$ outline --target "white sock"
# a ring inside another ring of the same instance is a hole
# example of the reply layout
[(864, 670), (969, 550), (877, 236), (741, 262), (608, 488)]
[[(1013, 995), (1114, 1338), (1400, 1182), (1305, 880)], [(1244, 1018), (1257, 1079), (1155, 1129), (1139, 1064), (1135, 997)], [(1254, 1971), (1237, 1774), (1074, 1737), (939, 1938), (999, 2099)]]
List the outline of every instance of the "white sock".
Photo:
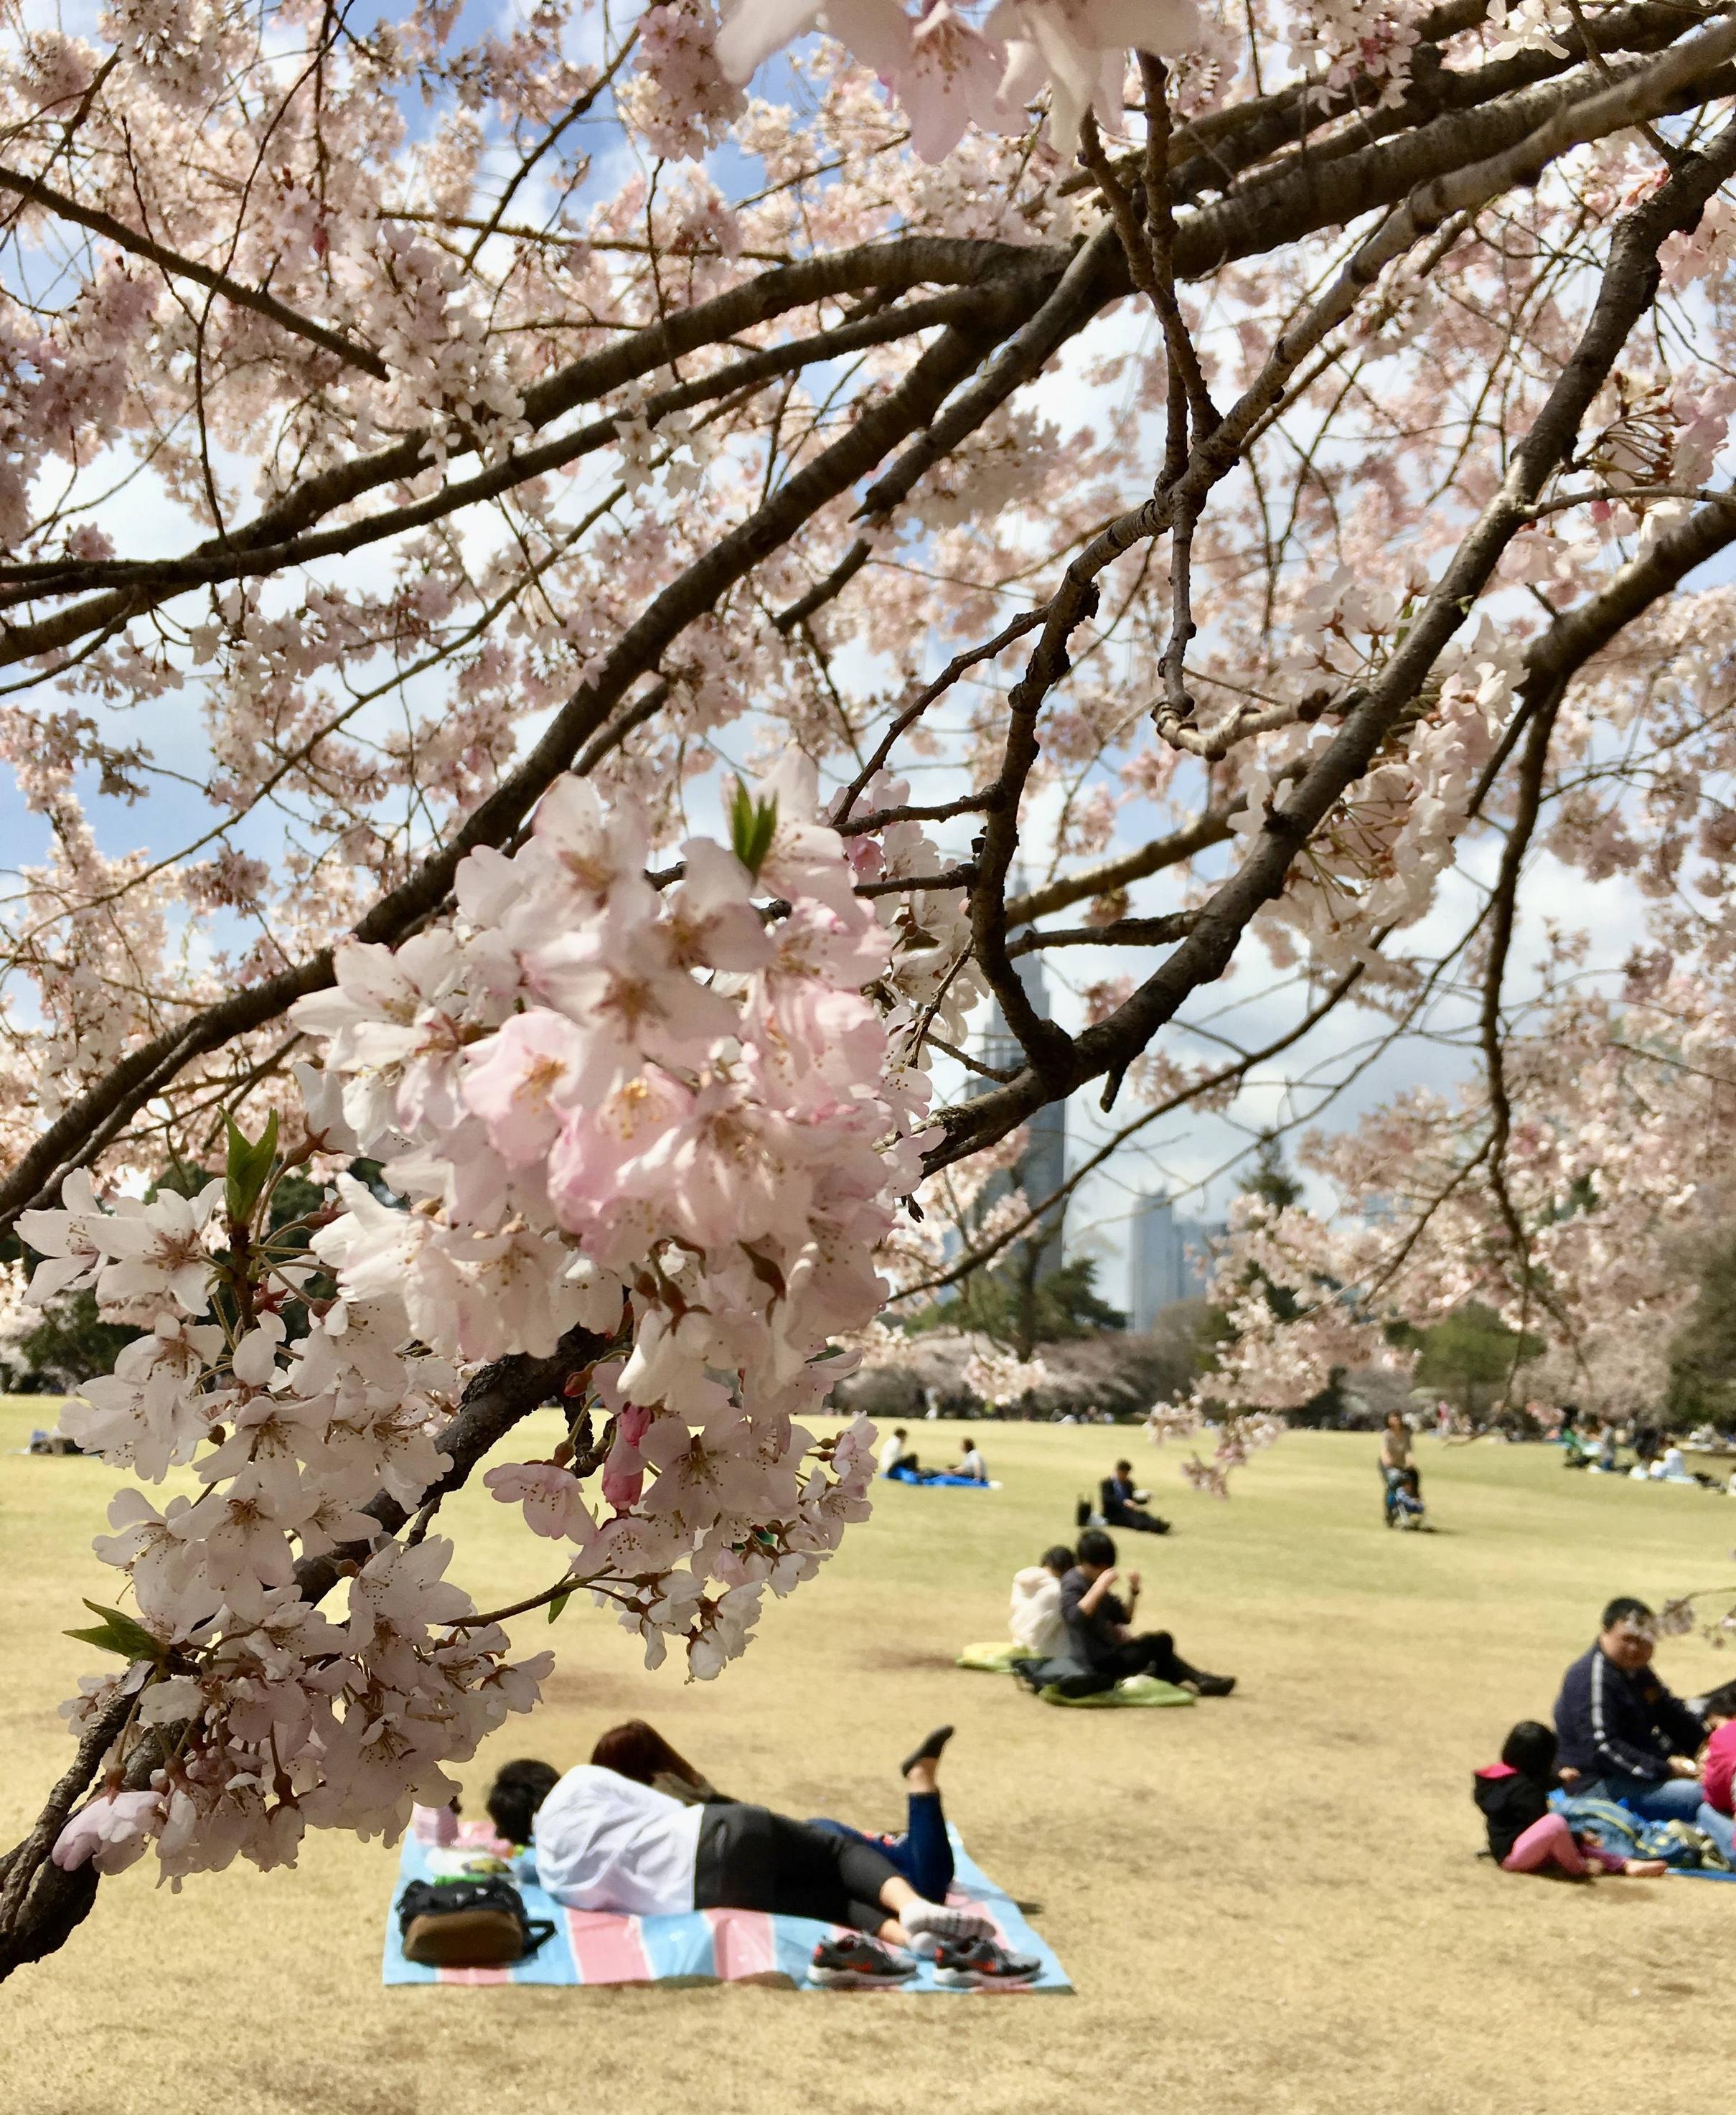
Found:
[(898, 1920), (912, 1938), (926, 1934), (942, 1938), (991, 1938), (995, 1931), (992, 1920), (976, 1911), (919, 1902), (898, 1912)]

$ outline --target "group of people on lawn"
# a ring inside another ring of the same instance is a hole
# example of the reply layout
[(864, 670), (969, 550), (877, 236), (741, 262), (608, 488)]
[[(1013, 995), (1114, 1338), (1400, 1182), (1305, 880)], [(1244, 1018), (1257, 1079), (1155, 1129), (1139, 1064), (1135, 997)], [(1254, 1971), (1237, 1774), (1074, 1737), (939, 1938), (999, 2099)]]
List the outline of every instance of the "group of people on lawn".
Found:
[[(810, 1917), (843, 1928), (815, 1949), (814, 1980), (842, 1987), (894, 1984), (914, 1974), (917, 1952), (935, 1956), (937, 1979), (964, 1989), (1022, 1984), (1036, 1975), (1039, 1964), (1008, 1951), (986, 1916), (947, 1902), (953, 1860), (937, 1783), (940, 1756), (953, 1729), (938, 1727), (902, 1765), (909, 1802), (905, 1830), (875, 1837), (832, 1819), (804, 1823), (723, 1796), (650, 1727), (633, 1721), (605, 1735), (588, 1763), (562, 1774), (540, 1761), (507, 1764), (489, 1796), (489, 1817), (504, 1844), (533, 1845), (540, 1884), (563, 1904), (644, 1915), (728, 1906)], [(1528, 1720), (1513, 1728), (1499, 1762), (1477, 1771), (1473, 1787), (1494, 1856), (1506, 1872), (1650, 1876), (1668, 1870), (1661, 1860), (1619, 1852), (1586, 1821), (1584, 1802), (1605, 1802), (1637, 1824), (1688, 1824), (1736, 1866), (1736, 1681), (1690, 1703), (1674, 1696), (1654, 1669), (1658, 1620), (1642, 1601), (1621, 1596), (1605, 1608), (1596, 1641), (1565, 1671), (1550, 1726)], [(1118, 1571), (1116, 1545), (1105, 1528), (1093, 1524), (1015, 1576), (1009, 1616), (1025, 1680), (1073, 1697), (1100, 1692), (1132, 1676), (1153, 1676), (1205, 1696), (1228, 1696), (1235, 1679), (1205, 1672), (1183, 1659), (1169, 1631), (1137, 1629), (1141, 1576)], [(1151, 1532), (1125, 1461), (1105, 1484), (1102, 1516)]]
[(915, 1449), (910, 1445), (907, 1428), (898, 1427), (881, 1445), (878, 1457), (879, 1473), (889, 1479), (907, 1483), (962, 1482), (985, 1485), (989, 1480), (985, 1461), (974, 1438), (967, 1437), (959, 1461), (945, 1470), (924, 1468)]
[(1602, 1801), (1618, 1805), (1642, 1823), (1685, 1824), (1709, 1837), (1726, 1865), (1735, 1865), (1736, 1682), (1725, 1685), (1692, 1703), (1674, 1697), (1652, 1667), (1658, 1632), (1656, 1615), (1643, 1602), (1623, 1595), (1606, 1605), (1595, 1645), (1567, 1668), (1555, 1706), (1553, 1727), (1523, 1721), (1509, 1733), (1499, 1762), (1476, 1772), (1473, 1794), (1486, 1818), (1490, 1852), (1508, 1872), (1556, 1872), (1582, 1879), (1599, 1870), (1650, 1878), (1668, 1870), (1663, 1860), (1628, 1857), (1611, 1850), (1595, 1829), (1576, 1826), (1559, 1802)]

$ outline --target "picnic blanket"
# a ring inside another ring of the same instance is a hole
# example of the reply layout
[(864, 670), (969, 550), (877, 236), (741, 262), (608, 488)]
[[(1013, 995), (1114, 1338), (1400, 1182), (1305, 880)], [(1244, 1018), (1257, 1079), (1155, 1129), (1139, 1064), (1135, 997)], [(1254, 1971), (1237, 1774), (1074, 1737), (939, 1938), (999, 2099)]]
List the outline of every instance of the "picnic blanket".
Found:
[[(1052, 1682), (1036, 1692), (1045, 1702), (1071, 1708), (1150, 1708), (1192, 1705), (1196, 1700), (1192, 1692), (1146, 1674), (1125, 1677), (1112, 1689), (1082, 1696), (1065, 1695)], [(1009, 1673), (1017, 1662), (1031, 1660), (1036, 1657), (1026, 1649), (1010, 1643), (984, 1643), (967, 1645), (958, 1654), (955, 1664), (964, 1670)]]
[(985, 1480), (942, 1472), (918, 1471), (912, 1473), (896, 1468), (883, 1473), (879, 1480), (892, 1480), (912, 1488), (948, 1488), (979, 1490), (999, 1489), (1002, 1484), (993, 1480)]
[[(601, 1985), (648, 1982), (685, 1984), (738, 1980), (807, 1989), (806, 1970), (815, 1944), (836, 1928), (815, 1921), (736, 1910), (696, 1911), (678, 1915), (642, 1917), (563, 1908), (527, 1877), (530, 1861), (521, 1860), (514, 1874), (530, 1919), (553, 1921), (555, 1934), (530, 1958), (503, 1968), (438, 1968), (407, 1961), (402, 1953), (397, 1913), (398, 1898), (410, 1882), (459, 1874), (467, 1855), (461, 1849), (442, 1851), (406, 1837), (386, 1923), (383, 1981), (387, 1984), (413, 1984)], [(971, 1861), (955, 1832), (951, 1832), (958, 1874), (948, 1900), (978, 1906), (993, 1919), (1002, 1942), (1020, 1953), (1037, 1956), (1044, 1967), (1031, 1989), (1064, 1992), (1073, 1987), (1057, 1957), (1026, 1922), (1016, 1903)], [(957, 1996), (934, 1983), (931, 1963), (925, 1961), (904, 1989)]]
[(1633, 1812), (1623, 1801), (1571, 1796), (1559, 1789), (1550, 1794), (1550, 1805), (1566, 1818), (1576, 1835), (1590, 1836), (1611, 1854), (1642, 1860), (1664, 1859), (1672, 1870), (1701, 1872), (1722, 1878), (1732, 1877), (1729, 1865), (1715, 1839), (1692, 1824), (1683, 1821), (1647, 1821)]
[(1049, 1704), (1075, 1709), (1135, 1708), (1162, 1708), (1191, 1705), (1197, 1700), (1191, 1691), (1144, 1673), (1123, 1678), (1111, 1689), (1077, 1696), (1064, 1695), (1053, 1684), (1037, 1691), (1041, 1700)]
[(961, 1668), (997, 1673), (1010, 1673), (1015, 1662), (1036, 1657), (1028, 1649), (1010, 1642), (972, 1644), (965, 1646), (958, 1655), (955, 1664)]

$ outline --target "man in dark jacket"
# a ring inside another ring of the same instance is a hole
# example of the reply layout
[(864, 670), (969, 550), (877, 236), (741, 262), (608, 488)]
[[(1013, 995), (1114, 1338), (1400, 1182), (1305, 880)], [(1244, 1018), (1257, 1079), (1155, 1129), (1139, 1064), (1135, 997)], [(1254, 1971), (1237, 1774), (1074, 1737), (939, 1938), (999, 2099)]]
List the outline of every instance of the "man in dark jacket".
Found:
[(1100, 1508), (1105, 1527), (1160, 1534), (1169, 1532), (1169, 1523), (1146, 1510), (1142, 1503), (1146, 1494), (1135, 1489), (1131, 1461), (1118, 1461), (1113, 1475), (1102, 1480), (1100, 1489)]
[(1656, 1617), (1645, 1603), (1620, 1596), (1605, 1607), (1596, 1644), (1568, 1668), (1555, 1708), (1560, 1767), (1579, 1776), (1568, 1782), (1574, 1795), (1622, 1801), (1645, 1819), (1695, 1821), (1702, 1801), (1696, 1756), (1705, 1732), (1698, 1716), (1669, 1691), (1651, 1668), (1656, 1638)]
[(1235, 1687), (1235, 1679), (1199, 1671), (1181, 1659), (1168, 1631), (1134, 1633), (1132, 1619), (1141, 1588), (1137, 1573), (1128, 1574), (1125, 1602), (1117, 1595), (1116, 1549), (1112, 1539), (1101, 1530), (1086, 1529), (1078, 1539), (1076, 1565), (1064, 1575), (1061, 1585), (1061, 1612), (1067, 1629), (1068, 1657), (1086, 1671), (1071, 1686), (1060, 1682), (1064, 1693), (1079, 1695), (1101, 1692), (1127, 1676), (1147, 1672), (1207, 1697), (1228, 1696)]

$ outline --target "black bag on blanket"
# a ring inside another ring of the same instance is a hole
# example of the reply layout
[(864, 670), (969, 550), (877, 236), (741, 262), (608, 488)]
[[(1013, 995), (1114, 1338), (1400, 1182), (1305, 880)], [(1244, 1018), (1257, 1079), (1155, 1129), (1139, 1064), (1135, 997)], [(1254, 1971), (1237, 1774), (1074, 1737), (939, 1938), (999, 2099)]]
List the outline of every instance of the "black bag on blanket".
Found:
[(405, 1889), (397, 1911), (406, 1960), (423, 1965), (460, 1967), (504, 1966), (530, 1956), (554, 1933), (552, 1921), (530, 1920), (519, 1891), (508, 1879), (491, 1878), (436, 1883), (414, 1880)]

